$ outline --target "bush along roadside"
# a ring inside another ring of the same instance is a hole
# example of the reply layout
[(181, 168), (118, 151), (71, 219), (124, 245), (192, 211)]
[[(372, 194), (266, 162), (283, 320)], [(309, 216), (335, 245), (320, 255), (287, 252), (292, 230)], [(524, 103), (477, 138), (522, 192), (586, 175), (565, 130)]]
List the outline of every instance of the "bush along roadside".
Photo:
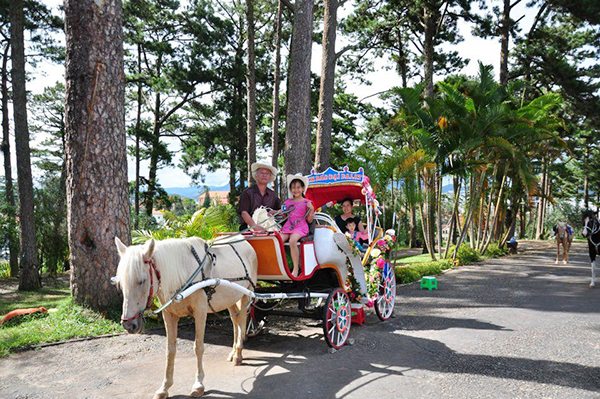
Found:
[[(443, 259), (436, 261), (413, 263), (395, 266), (395, 271), (396, 279), (399, 284), (406, 284), (420, 280), (423, 276), (438, 275), (454, 266), (462, 266), (480, 261), (484, 258), (494, 258), (503, 256), (508, 254), (507, 248), (500, 248), (497, 243), (491, 243), (482, 257), (478, 251), (463, 243), (459, 248), (455, 260), (449, 259)], [(451, 254), (454, 252), (455, 246), (451, 246), (449, 253)]]

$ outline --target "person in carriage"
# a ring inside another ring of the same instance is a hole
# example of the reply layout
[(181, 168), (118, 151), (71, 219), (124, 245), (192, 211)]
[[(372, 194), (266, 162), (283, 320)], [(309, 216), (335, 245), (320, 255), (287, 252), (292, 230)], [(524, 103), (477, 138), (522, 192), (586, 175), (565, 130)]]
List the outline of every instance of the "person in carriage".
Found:
[(309, 233), (309, 223), (313, 221), (314, 209), (312, 202), (304, 197), (308, 186), (308, 179), (301, 174), (287, 176), (289, 198), (284, 202), (285, 211), (289, 213), (287, 220), (280, 231), (283, 243), (289, 240), (290, 246), (290, 253), (293, 265), (292, 275), (297, 278), (299, 274), (299, 255), (298, 242), (302, 237), (306, 237)]
[(364, 226), (361, 221), (359, 217), (353, 214), (353, 200), (349, 198), (345, 198), (340, 202), (342, 207), (342, 214), (335, 217), (335, 221), (337, 225), (343, 233), (348, 232), (347, 223), (353, 221), (355, 225), (359, 232), (365, 232)]
[(250, 228), (254, 231), (260, 232), (264, 232), (265, 228), (255, 222), (252, 218), (254, 211), (262, 206), (273, 210), (277, 210), (281, 209), (281, 201), (275, 192), (267, 186), (270, 183), (274, 182), (279, 170), (271, 165), (257, 162), (251, 165), (251, 171), (255, 184), (244, 190), (241, 194), (238, 206), (238, 213), (241, 222), (240, 231)]
[(366, 250), (366, 246), (368, 246), (368, 235), (365, 230), (361, 232), (356, 230), (356, 224), (355, 220), (350, 219), (346, 221), (346, 226), (347, 230), (345, 234), (351, 239), (353, 240), (356, 246), (363, 254)]

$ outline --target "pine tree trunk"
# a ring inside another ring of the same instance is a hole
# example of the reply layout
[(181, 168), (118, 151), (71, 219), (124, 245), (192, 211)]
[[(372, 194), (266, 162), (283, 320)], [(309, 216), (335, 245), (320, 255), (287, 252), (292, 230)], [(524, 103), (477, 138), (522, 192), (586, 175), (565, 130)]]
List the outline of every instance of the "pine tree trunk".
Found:
[(137, 45), (138, 58), (137, 61), (138, 71), (137, 98), (136, 127), (135, 128), (135, 176), (134, 209), (134, 229), (139, 229), (140, 202), (140, 146), (141, 124), (141, 119), (143, 95), (141, 78), (142, 68), (142, 51), (141, 44)]
[(503, 5), (502, 20), (500, 26), (501, 45), (500, 62), (500, 84), (504, 86), (508, 83), (508, 64), (509, 50), (510, 28), (511, 21), (510, 18), (511, 4), (511, 0), (503, 0)]
[(19, 215), (21, 229), (19, 290), (37, 290), (42, 286), (38, 266), (34, 213), (34, 199), (30, 155), (28, 123), (27, 118), (27, 102), (24, 47), (24, 4), (23, 0), (15, 0), (10, 3), (11, 37), (12, 85), (13, 93), (13, 110), (15, 129), (15, 137), (20, 210)]
[(255, 59), (255, 37), (254, 14), (254, 4), (253, 0), (246, 0), (247, 34), (247, 47), (248, 55), (247, 74), (246, 78), (247, 82), (247, 116), (246, 120), (247, 124), (247, 167), (248, 187), (252, 182), (251, 165), (256, 162), (256, 82)]
[(9, 103), (8, 80), (8, 71), (7, 66), (10, 48), (10, 42), (7, 42), (4, 50), (2, 54), (2, 68), (0, 72), (1, 85), (0, 89), (2, 116), (2, 143), (1, 145), (4, 163), (5, 187), (5, 194), (7, 206), (6, 212), (7, 220), (7, 227), (6, 225), (9, 254), (10, 276), (17, 277), (19, 273), (18, 257), (19, 249), (19, 245), (17, 232), (16, 211), (16, 206), (13, 186), (10, 144), (9, 118), (8, 101)]
[(294, 17), (290, 55), (290, 63), (286, 125), (285, 175), (299, 173), (307, 174), (311, 167), (311, 115), (310, 92), (311, 81), (310, 76), (313, 21), (313, 0), (297, 0), (295, 4)]
[(315, 162), (314, 166), (316, 171), (324, 171), (330, 164), (331, 142), (333, 110), (334, 95), (335, 89), (335, 76), (336, 56), (335, 47), (337, 24), (337, 16), (338, 0), (325, 0), (324, 5), (324, 22), (322, 42), (322, 51), (321, 74), (319, 101), (317, 134), (316, 141)]
[[(275, 34), (275, 58), (274, 75), (273, 98), (272, 140), (272, 166), (278, 168), (279, 146), (279, 127), (280, 101), (279, 97), (281, 73), (281, 35), (282, 13), (282, 1), (279, 0), (276, 19)], [(274, 183), (274, 189), (277, 194), (278, 191), (278, 180), (276, 179)]]
[(425, 97), (429, 98), (433, 96), (434, 92), (433, 85), (434, 41), (436, 30), (436, 22), (432, 11), (427, 4), (423, 9), (424, 39), (423, 47), (424, 49), (424, 75)]
[(113, 239), (118, 236), (125, 243), (130, 242), (130, 218), (128, 196), (125, 123), (124, 119), (125, 83), (123, 59), (122, 5), (120, 0), (106, 0), (100, 3), (93, 0), (65, 0), (66, 59), (66, 118), (67, 199), (68, 213), (69, 245), (71, 256), (71, 289), (76, 302), (100, 310), (117, 307), (121, 304), (116, 290), (110, 283), (110, 277), (114, 275), (119, 258)]
[[(146, 193), (145, 194), (145, 200), (146, 216), (151, 217), (153, 212), (154, 200), (156, 193), (157, 176), (159, 152), (160, 140), (160, 136), (161, 102), (161, 96), (159, 91), (155, 92), (154, 119), (151, 140), (150, 158)], [(157, 65), (157, 76), (160, 76), (161, 70), (160, 56)]]

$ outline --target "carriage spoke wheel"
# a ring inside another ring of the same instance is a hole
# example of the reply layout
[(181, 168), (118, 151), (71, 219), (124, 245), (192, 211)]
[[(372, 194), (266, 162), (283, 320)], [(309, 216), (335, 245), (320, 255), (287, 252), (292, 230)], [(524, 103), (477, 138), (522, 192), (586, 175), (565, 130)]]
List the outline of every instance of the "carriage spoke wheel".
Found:
[(265, 323), (264, 317), (260, 314), (261, 312), (256, 308), (252, 305), (250, 307), (248, 312), (246, 333), (246, 337), (255, 337), (263, 330)]
[(387, 262), (381, 274), (381, 280), (380, 278), (378, 293), (375, 304), (375, 310), (377, 315), (380, 320), (384, 321), (388, 319), (392, 316), (395, 303), (396, 289), (396, 282), (394, 268)]
[(324, 320), (323, 327), (325, 339), (328, 346), (335, 349), (340, 349), (345, 343), (349, 335), (351, 324), (351, 305), (350, 300), (346, 292), (338, 287), (329, 294), (326, 305), (324, 309)]

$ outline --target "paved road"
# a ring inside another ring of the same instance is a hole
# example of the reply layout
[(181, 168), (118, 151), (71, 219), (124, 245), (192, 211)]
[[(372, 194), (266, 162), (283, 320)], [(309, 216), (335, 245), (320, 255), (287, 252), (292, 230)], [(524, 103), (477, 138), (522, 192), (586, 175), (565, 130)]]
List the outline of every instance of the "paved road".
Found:
[[(235, 368), (225, 361), (231, 334), (224, 326), (209, 326), (205, 359), (207, 398), (412, 398), (600, 398), (600, 288), (589, 289), (589, 261), (584, 245), (575, 243), (571, 265), (554, 265), (551, 245), (536, 245), (525, 253), (454, 270), (439, 277), (439, 291), (421, 291), (416, 284), (398, 287), (396, 317), (383, 324), (370, 314), (366, 326), (352, 328), (355, 344), (330, 355), (326, 349), (319, 325), (309, 320), (278, 322), (271, 330), (247, 343), (244, 365)], [(13, 355), (0, 361), (0, 398), (150, 398), (161, 381), (164, 338), (160, 333), (138, 336), (123, 336), (61, 345)], [(184, 398), (191, 386), (194, 370), (190, 331), (181, 334), (174, 387), (170, 391), (173, 398)]]

